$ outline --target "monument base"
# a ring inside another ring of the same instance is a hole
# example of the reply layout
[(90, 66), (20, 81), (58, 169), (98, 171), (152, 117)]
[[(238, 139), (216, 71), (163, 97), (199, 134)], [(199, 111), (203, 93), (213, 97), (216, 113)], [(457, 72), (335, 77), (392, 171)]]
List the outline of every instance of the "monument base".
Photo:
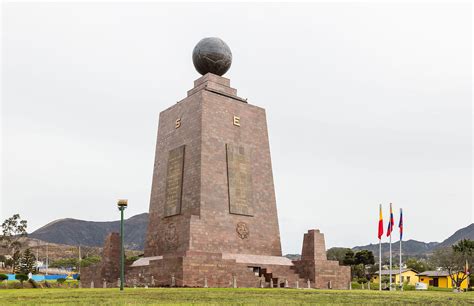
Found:
[[(300, 260), (292, 261), (286, 257), (244, 254), (199, 252), (189, 251), (177, 256), (163, 256), (143, 257), (126, 267), (126, 275), (125, 282), (128, 287), (140, 286), (159, 287), (216, 287), (285, 288), (348, 289), (350, 280), (350, 267), (340, 266), (337, 261), (327, 260), (323, 234), (316, 230), (311, 230), (304, 236), (302, 257)], [(100, 264), (84, 268), (81, 277), (81, 281), (86, 287), (93, 281), (100, 284), (104, 282), (113, 285), (117, 283), (116, 273), (102, 273), (111, 268), (111, 262), (119, 263), (119, 254), (115, 252), (111, 254), (105, 250), (116, 249), (120, 243), (118, 239), (107, 239), (103, 255), (103, 260)], [(110, 246), (111, 242), (117, 244), (115, 248)]]

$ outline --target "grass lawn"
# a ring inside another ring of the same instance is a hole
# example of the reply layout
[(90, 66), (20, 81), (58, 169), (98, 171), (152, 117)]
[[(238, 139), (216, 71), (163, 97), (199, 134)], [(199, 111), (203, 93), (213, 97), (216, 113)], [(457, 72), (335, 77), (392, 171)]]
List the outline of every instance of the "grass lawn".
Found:
[(126, 288), (124, 293), (120, 293), (118, 289), (0, 289), (0, 304), (4, 305), (19, 304), (29, 305), (42, 304), (83, 304), (92, 305), (141, 304), (264, 304), (268, 305), (307, 304), (331, 304), (335, 303), (360, 304), (386, 304), (390, 303), (405, 304), (427, 304), (431, 303), (440, 304), (474, 304), (474, 292), (460, 293), (430, 291), (422, 292), (415, 291), (395, 292), (382, 292), (363, 290), (342, 291), (334, 290), (281, 289), (240, 289), (214, 288), (210, 289), (196, 288), (153, 288), (148, 289), (138, 288)]

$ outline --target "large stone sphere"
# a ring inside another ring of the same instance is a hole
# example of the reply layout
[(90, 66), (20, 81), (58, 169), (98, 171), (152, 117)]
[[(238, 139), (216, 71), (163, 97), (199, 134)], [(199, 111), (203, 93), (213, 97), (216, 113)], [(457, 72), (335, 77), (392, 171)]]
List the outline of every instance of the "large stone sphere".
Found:
[(193, 63), (196, 69), (200, 74), (204, 75), (207, 73), (212, 73), (221, 76), (226, 73), (229, 69), (231, 65), (232, 61), (232, 54), (230, 49), (226, 43), (219, 38), (213, 37), (207, 37), (209, 38), (204, 38), (198, 42), (193, 51)]

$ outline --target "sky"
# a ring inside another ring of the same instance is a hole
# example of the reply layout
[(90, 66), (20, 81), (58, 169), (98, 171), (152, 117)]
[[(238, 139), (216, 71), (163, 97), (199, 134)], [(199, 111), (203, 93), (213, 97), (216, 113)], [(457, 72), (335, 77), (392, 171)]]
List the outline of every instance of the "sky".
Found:
[(195, 45), (202, 37), (219, 36), (229, 45), (233, 54), (232, 66), (225, 76), (248, 102), (266, 109), (283, 253), (300, 253), (304, 232), (317, 227), (325, 234), (327, 247), (364, 245), (377, 242), (378, 205), (383, 204), (385, 221), (388, 217), (388, 203), (393, 203), (397, 223), (399, 207), (404, 211), (404, 238), (425, 241), (442, 241), (458, 229), (473, 222), (472, 179), (472, 8), (469, 3), (410, 4), (345, 3), (263, 4), (185, 4), (108, 2), (104, 3), (4, 3), (2, 13), (1, 120), (2, 134), (1, 203), (0, 216), (2, 220), (17, 212), (28, 221), (30, 232), (60, 217), (99, 221), (118, 219), (117, 198), (129, 198), (127, 217), (148, 211), (159, 112), (184, 98), (198, 76), (190, 56)]

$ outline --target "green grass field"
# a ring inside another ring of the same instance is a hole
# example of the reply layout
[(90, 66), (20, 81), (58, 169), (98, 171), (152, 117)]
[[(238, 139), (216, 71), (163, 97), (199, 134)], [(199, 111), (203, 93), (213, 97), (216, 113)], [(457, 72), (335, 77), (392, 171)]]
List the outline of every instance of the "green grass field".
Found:
[(308, 304), (432, 304), (474, 304), (474, 292), (460, 293), (428, 291), (424, 292), (413, 291), (397, 292), (383, 292), (363, 290), (342, 291), (334, 290), (282, 289), (232, 289), (214, 288), (210, 289), (184, 288), (155, 288), (151, 289), (136, 288), (138, 289), (128, 288), (122, 293), (117, 289), (6, 289), (0, 290), (0, 304), (4, 305), (19, 304), (27, 305), (46, 304), (72, 304), (95, 305), (142, 304), (263, 304), (267, 305)]

